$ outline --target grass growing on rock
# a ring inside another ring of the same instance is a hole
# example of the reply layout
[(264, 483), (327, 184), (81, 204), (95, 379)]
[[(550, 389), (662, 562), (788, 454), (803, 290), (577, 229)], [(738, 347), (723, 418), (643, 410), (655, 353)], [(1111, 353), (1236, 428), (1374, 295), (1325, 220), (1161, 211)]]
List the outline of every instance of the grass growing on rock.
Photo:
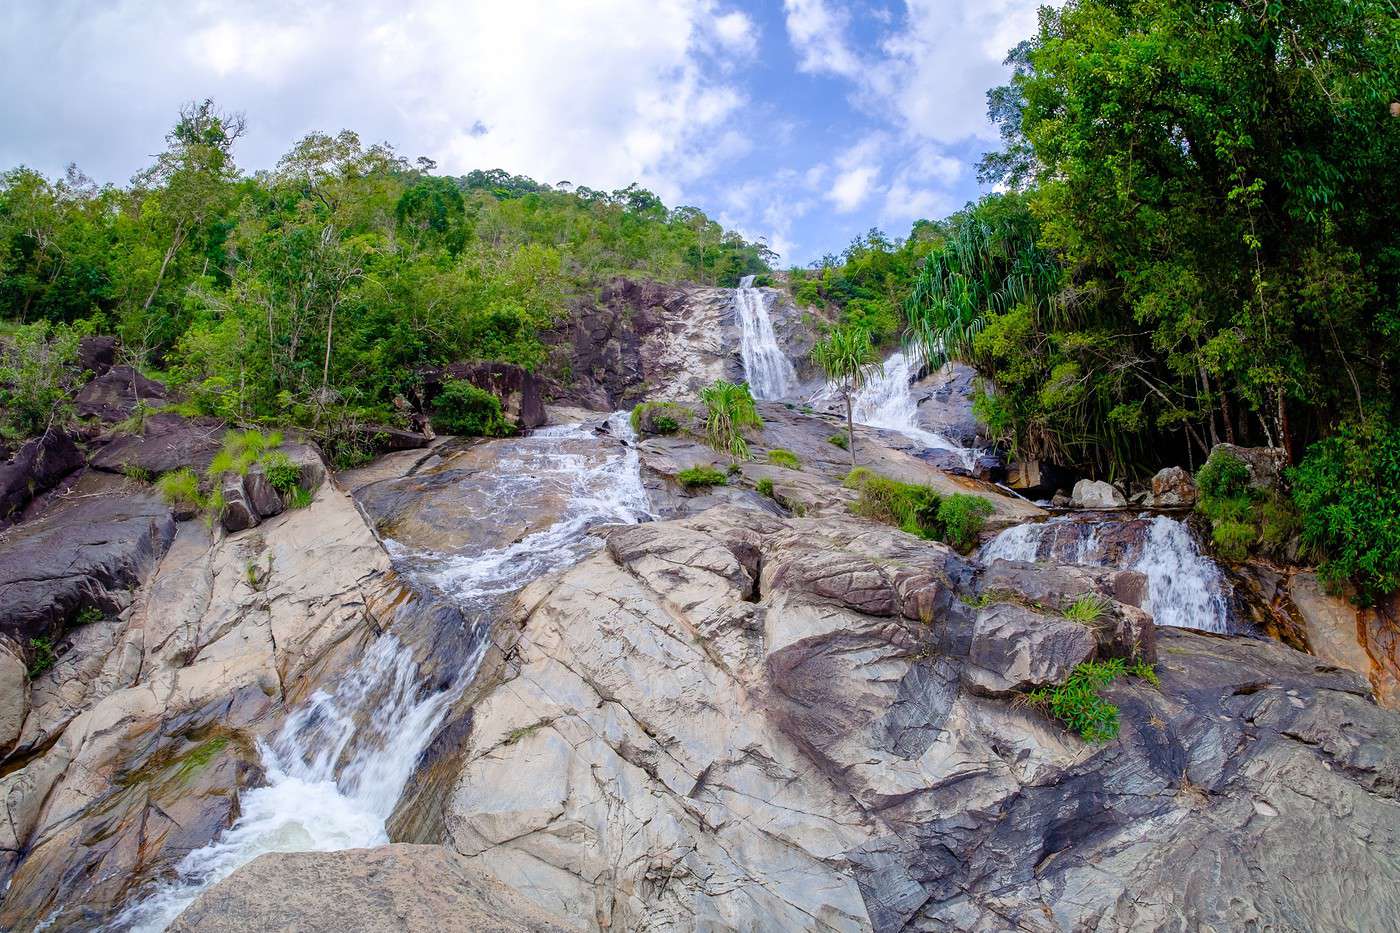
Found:
[(792, 470), (801, 470), (800, 460), (794, 452), (781, 448), (775, 448), (768, 452), (767, 459), (770, 464)]
[(773, 479), (765, 477), (758, 480), (755, 487), (757, 492), (762, 495), (771, 499), (775, 497)]
[(156, 482), (156, 486), (166, 504), (176, 509), (187, 509), (198, 512), (204, 508), (205, 500), (200, 490), (198, 476), (190, 468), (182, 468), (164, 473)]
[(1080, 596), (1070, 603), (1063, 609), (1062, 613), (1065, 618), (1088, 625), (1098, 622), (1108, 612), (1109, 600), (1098, 594), (1091, 593)]
[(691, 422), (694, 416), (691, 411), (679, 403), (668, 401), (650, 401), (638, 404), (633, 408), (629, 420), (633, 431), (640, 435), (672, 435), (678, 432), (682, 426)]
[(843, 432), (828, 437), (828, 442), (844, 450), (849, 450), (849, 437)]
[(963, 552), (970, 550), (989, 515), (995, 510), (985, 498), (959, 493), (944, 497), (927, 485), (906, 483), (877, 474), (865, 468), (858, 468), (849, 472), (844, 484), (860, 493), (860, 497), (852, 506), (853, 511), (865, 517), (898, 527), (905, 532), (925, 539), (942, 541)]
[(711, 467), (703, 467), (697, 466), (680, 471), (676, 476), (676, 480), (687, 490), (691, 490), (727, 484), (727, 477), (725, 473)]

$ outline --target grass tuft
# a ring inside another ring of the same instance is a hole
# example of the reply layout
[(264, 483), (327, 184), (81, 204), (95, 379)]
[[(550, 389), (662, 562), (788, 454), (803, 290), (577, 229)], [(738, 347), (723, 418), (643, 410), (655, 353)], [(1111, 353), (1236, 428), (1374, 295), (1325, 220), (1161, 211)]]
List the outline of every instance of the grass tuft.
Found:
[(690, 490), (727, 484), (727, 478), (725, 473), (711, 467), (694, 467), (680, 471), (675, 478), (685, 489)]

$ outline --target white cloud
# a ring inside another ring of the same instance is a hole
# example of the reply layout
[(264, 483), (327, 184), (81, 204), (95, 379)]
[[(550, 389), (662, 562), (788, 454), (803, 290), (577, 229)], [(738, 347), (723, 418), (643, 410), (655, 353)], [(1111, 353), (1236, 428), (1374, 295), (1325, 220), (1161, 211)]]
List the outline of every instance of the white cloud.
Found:
[[(757, 48), (757, 30), (750, 16), (706, 0), (608, 0), (537, 2), (514, 0), (402, 0), (390, 14), (373, 0), (242, 3), (235, 14), (225, 5), (170, 0), (82, 9), (62, 3), (0, 12), (0, 56), (8, 61), (0, 86), (0, 164), (31, 163), (53, 171), (73, 157), (98, 177), (121, 181), (147, 162), (184, 101), (207, 96), (249, 115), (250, 134), (237, 155), (245, 167), (269, 167), (298, 137), (312, 130), (357, 129), (367, 141), (391, 139), (406, 156), (431, 155), (450, 173), (496, 166), (551, 182), (563, 179), (606, 189), (639, 181), (673, 202), (693, 182), (752, 147), (734, 118), (748, 98), (728, 72)], [(16, 85), (19, 74), (62, 76), (58, 79)], [(52, 113), (63, 113), (62, 128), (53, 127)]]
[(799, 66), (801, 70), (816, 73), (825, 72), (846, 77), (856, 77), (862, 69), (860, 59), (847, 45), (844, 34), (849, 21), (846, 13), (831, 10), (823, 0), (784, 0), (787, 31), (794, 47), (799, 54)]

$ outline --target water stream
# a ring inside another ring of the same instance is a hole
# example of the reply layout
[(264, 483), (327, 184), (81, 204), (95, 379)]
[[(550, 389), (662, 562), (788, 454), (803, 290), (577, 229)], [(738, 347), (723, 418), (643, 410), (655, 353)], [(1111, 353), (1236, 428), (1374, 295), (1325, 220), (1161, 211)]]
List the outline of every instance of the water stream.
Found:
[(1202, 553), (1187, 527), (1176, 518), (1160, 515), (1130, 519), (1077, 520), (1072, 517), (1019, 525), (1003, 531), (980, 549), (979, 558), (985, 564), (997, 559), (1032, 562), (1042, 560), (1081, 565), (1135, 570), (1147, 576), (1147, 608), (1157, 624), (1228, 634), (1231, 620), (1225, 578), (1216, 563)]
[(546, 573), (571, 565), (599, 545), (588, 530), (601, 523), (633, 523), (649, 518), (647, 495), (640, 476), (635, 440), (624, 413), (610, 417), (607, 430), (622, 442), (598, 437), (590, 426), (581, 424), (544, 429), (527, 438), (507, 442), (530, 471), (514, 470), (503, 457), (500, 473), (506, 482), (556, 483), (569, 496), (561, 520), (514, 543), (482, 552), (445, 554), (413, 550), (388, 542), (397, 570), (408, 580), (446, 596), (462, 609), (478, 609), (468, 661), (451, 687), (434, 691), (424, 684), (411, 650), (391, 632), (380, 636), (334, 686), (316, 692), (287, 718), (277, 736), (258, 745), (268, 783), (240, 795), (241, 816), (211, 844), (187, 854), (175, 874), (117, 916), (112, 930), (163, 931), (201, 891), (232, 873), (238, 867), (267, 852), (330, 851), (387, 844), (386, 824), (422, 754), (454, 702), (474, 677), (484, 655), (494, 602)]
[(779, 399), (788, 397), (798, 384), (796, 372), (790, 360), (778, 345), (769, 309), (769, 295), (759, 288), (753, 287), (755, 276), (749, 275), (742, 278), (735, 292), (735, 306), (741, 329), (741, 353), (746, 379), (755, 398), (761, 400)]

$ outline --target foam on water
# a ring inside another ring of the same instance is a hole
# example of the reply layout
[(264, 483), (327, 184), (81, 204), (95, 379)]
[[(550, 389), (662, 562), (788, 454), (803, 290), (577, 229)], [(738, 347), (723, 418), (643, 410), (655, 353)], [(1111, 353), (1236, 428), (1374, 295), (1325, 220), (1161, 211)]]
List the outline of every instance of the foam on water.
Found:
[[(474, 677), (486, 650), (488, 621), (476, 623), (472, 653), (455, 683), (446, 690), (427, 690), (409, 648), (390, 633), (380, 636), (331, 690), (319, 690), (289, 716), (275, 738), (258, 746), (268, 783), (241, 793), (239, 820), (210, 844), (187, 855), (177, 867), (176, 877), (163, 882), (117, 916), (113, 930), (163, 931), (200, 892), (263, 853), (336, 850), (376, 846), (388, 842), (385, 826), (420, 758), (455, 700)], [(488, 606), (492, 597), (514, 591), (542, 574), (570, 565), (599, 545), (587, 532), (599, 523), (632, 523), (650, 517), (632, 432), (624, 413), (610, 417), (607, 428), (622, 442), (600, 440), (588, 425), (572, 425), (542, 430), (516, 443), (533, 473), (514, 472), (508, 481), (556, 483), (570, 492), (564, 519), (511, 545), (478, 553), (427, 554), (389, 543), (396, 565), (409, 577), (417, 576), (461, 605)], [(601, 446), (599, 457), (562, 449), (591, 443)]]

